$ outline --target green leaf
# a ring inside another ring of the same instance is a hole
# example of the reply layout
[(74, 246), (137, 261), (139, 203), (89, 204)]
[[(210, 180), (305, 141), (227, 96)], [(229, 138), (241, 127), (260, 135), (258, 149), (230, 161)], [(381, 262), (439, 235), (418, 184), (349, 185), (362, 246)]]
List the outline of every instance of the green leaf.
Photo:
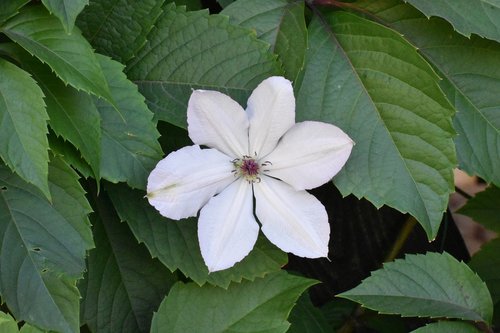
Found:
[(137, 83), (140, 89), (157, 118), (185, 128), (187, 103), (193, 89), (201, 88), (215, 90), (228, 94), (243, 104), (255, 86), (268, 76), (280, 73), (279, 66), (272, 54), (268, 52), (269, 47), (267, 43), (256, 39), (255, 34), (246, 29), (229, 25), (227, 17), (219, 15), (209, 15), (208, 11), (186, 12), (184, 8), (167, 5), (148, 37), (148, 41), (138, 54), (127, 66), (127, 75)]
[(424, 255), (406, 255), (404, 260), (400, 259), (384, 264), (383, 268), (374, 272), (358, 286), (337, 296), (346, 298), (357, 302), (368, 308), (384, 313), (399, 314), (403, 316), (436, 317), (454, 318), (491, 323), (493, 307), (490, 294), (483, 281), (463, 262), (459, 262), (447, 253), (428, 253)]
[(193, 283), (186, 284), (179, 282), (171, 290), (168, 296), (162, 303), (158, 311), (153, 318), (151, 333), (169, 332), (174, 333), (195, 333), (250, 332), (283, 333), (287, 331), (289, 324), (286, 320), (287, 315), (298, 297), (305, 289), (314, 284), (315, 281), (296, 276), (290, 275), (282, 271), (251, 282), (246, 281), (239, 284), (231, 284), (228, 290), (208, 285), (201, 287)]
[(27, 73), (16, 66), (0, 58), (0, 156), (4, 162), (24, 180), (37, 186), (47, 198), (50, 198), (48, 183), (48, 158), (47, 124), (48, 116), (45, 110), (44, 96), (38, 85)]
[(437, 321), (439, 322), (432, 323), (420, 328), (413, 331), (410, 333), (479, 333), (479, 330), (469, 323), (465, 322), (451, 321)]
[(66, 33), (60, 21), (55, 17), (49, 14), (46, 9), (40, 6), (32, 6), (26, 8), (0, 28), (1, 31), (43, 62), (48, 64), (57, 75), (65, 82), (80, 90), (88, 92), (112, 102), (113, 101), (101, 69), (90, 45), (81, 35), (78, 29), (74, 29), (70, 35)]
[(84, 300), (82, 304), (83, 321), (88, 325), (92, 332), (101, 333), (107, 332), (112, 333), (117, 332), (124, 333), (149, 332), (153, 312), (157, 309), (160, 303), (176, 279), (161, 263), (151, 257), (145, 247), (138, 244), (133, 235), (124, 223), (120, 223), (109, 201), (99, 197), (96, 210), (98, 215), (93, 215), (94, 235), (96, 244), (96, 248), (90, 252), (88, 260), (88, 268), (82, 293)]
[(386, 24), (402, 33), (410, 42), (418, 47), (420, 52), (438, 69), (440, 75), (443, 79), (440, 84), (447, 96), (458, 112), (453, 121), (458, 134), (455, 139), (459, 167), (470, 174), (478, 175), (488, 182), (492, 182), (500, 187), (500, 169), (497, 164), (500, 159), (500, 118), (498, 112), (500, 105), (500, 96), (497, 92), (500, 88), (500, 44), (473, 36), (470, 40), (455, 33), (450, 25), (443, 20), (434, 17), (429, 20), (411, 6), (402, 4), (399, 0), (364, 0), (357, 2), (361, 10), (370, 12)]
[(54, 15), (59, 18), (65, 29), (68, 34), (72, 32), (75, 22), (77, 16), (82, 10), (89, 2), (88, 0), (42, 0), (43, 3), (48, 10)]
[(257, 37), (271, 44), (271, 49), (278, 54), (283, 64), (286, 77), (294, 81), (304, 64), (305, 52), (307, 48), (307, 32), (304, 15), (304, 2), (295, 0), (263, 0), (251, 1), (241, 0), (233, 3), (224, 9), (221, 13), (230, 17), (230, 23), (257, 31)]
[(4, 333), (16, 333), (20, 332), (18, 330), (17, 323), (11, 315), (3, 312), (0, 312), (0, 331)]
[(45, 101), (47, 105), (47, 112), (50, 118), (49, 125), (55, 133), (72, 143), (81, 153), (82, 157), (88, 162), (92, 169), (93, 174), (96, 179), (100, 179), (100, 171), (101, 153), (100, 146), (101, 140), (100, 115), (90, 95), (63, 84), (51, 71), (50, 68), (42, 64), (35, 58), (26, 54), (21, 57), (23, 67), (31, 73), (37, 81), (41, 88), (45, 96)]
[(434, 16), (438, 16), (443, 18), (450, 22), (458, 32), (468, 37), (473, 33), (500, 42), (500, 3), (496, 0), (443, 0), (439, 1), (429, 0), (405, 0), (424, 13), (427, 17)]
[(351, 193), (359, 198), (364, 197), (378, 207), (384, 204), (413, 215), (424, 228), (429, 239), (433, 239), (437, 233), (443, 213), (447, 206), (449, 194), (454, 190), (452, 169), (456, 163), (452, 138), (454, 132), (451, 122), (453, 111), (437, 84), (438, 78), (430, 67), (418, 54), (416, 49), (395, 32), (380, 25), (344, 12), (325, 13), (323, 18), (315, 16), (309, 28), (309, 47), (302, 81), (297, 86), (297, 120), (319, 120), (335, 124), (347, 132), (356, 144), (346, 165), (333, 180), (344, 196)]
[(131, 59), (136, 52), (146, 43), (146, 37), (154, 25), (157, 19), (162, 12), (161, 7), (164, 1), (152, 0), (100, 0), (92, 1), (83, 11), (78, 18), (77, 25), (81, 28), (84, 35), (98, 52), (109, 56), (123, 63)]
[(472, 218), (477, 222), (480, 223), (490, 230), (500, 233), (500, 188), (492, 185), (484, 191), (479, 193), (473, 198), (468, 201), (465, 206), (462, 207), (456, 212), (461, 214), (466, 215)]
[(491, 294), (494, 305), (500, 305), (500, 255), (499, 257), (500, 249), (500, 240), (498, 238), (482, 246), (481, 250), (473, 256), (468, 264), (481, 278), (487, 285)]
[(303, 294), (299, 299), (290, 314), (289, 319), (291, 326), (287, 333), (328, 333), (332, 332), (332, 327), (330, 327), (323, 313), (313, 305), (308, 294)]
[(76, 280), (81, 277), (85, 264), (85, 254), (93, 245), (87, 214), (91, 211), (78, 180), (77, 174), (68, 166), (55, 157), (51, 162), (49, 170), (49, 182), (52, 199), (52, 204), (34, 187), (28, 184), (4, 167), (0, 167), (0, 254), (0, 293), (3, 300), (18, 320), (24, 320), (41, 328), (63, 332), (76, 332), (79, 328), (79, 300), (80, 296), (76, 287)]
[(106, 76), (117, 111), (114, 106), (102, 100), (94, 99), (101, 117), (102, 140), (101, 147), (101, 176), (112, 182), (127, 182), (131, 187), (144, 189), (148, 175), (162, 156), (161, 148), (157, 140), (160, 135), (153, 120), (153, 115), (146, 106), (144, 98), (138, 91), (136, 86), (130, 82), (122, 71), (123, 65), (104, 56), (98, 56), (98, 61)]
[(30, 1), (28, 0), (11, 0), (7, 1), (0, 1), (0, 23), (2, 23), (11, 17), (18, 13), (18, 10), (27, 3)]
[(43, 330), (41, 330), (35, 327), (25, 323), (22, 327), (19, 332), (22, 333), (51, 333), (51, 332)]
[(56, 137), (56, 135), (49, 135), (49, 145), (51, 150), (55, 155), (60, 157), (66, 163), (71, 166), (81, 174), (84, 178), (88, 178), (94, 176), (91, 168), (81, 157), (80, 153), (73, 145), (61, 138)]
[(209, 274), (201, 255), (198, 242), (196, 220), (192, 218), (180, 221), (173, 221), (161, 216), (146, 200), (143, 192), (132, 190), (123, 185), (105, 186), (122, 221), (126, 221), (139, 241), (145, 243), (153, 257), (157, 257), (160, 261), (172, 271), (179, 269), (184, 274), (200, 285), (206, 282), (227, 288), (231, 281), (239, 282), (243, 279), (251, 280), (279, 270), (287, 261), (287, 255), (261, 237), (249, 255), (243, 260), (230, 269)]

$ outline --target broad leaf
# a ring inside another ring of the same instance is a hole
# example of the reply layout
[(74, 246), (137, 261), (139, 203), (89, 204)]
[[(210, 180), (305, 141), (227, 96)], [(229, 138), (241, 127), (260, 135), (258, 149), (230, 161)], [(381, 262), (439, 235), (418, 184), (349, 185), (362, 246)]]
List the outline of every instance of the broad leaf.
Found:
[(144, 197), (144, 193), (132, 190), (122, 185), (117, 186), (107, 186), (106, 188), (121, 219), (127, 222), (138, 240), (145, 243), (154, 258), (155, 256), (172, 271), (178, 269), (184, 274), (200, 285), (206, 282), (227, 288), (231, 281), (241, 282), (242, 279), (253, 280), (257, 277), (262, 277), (269, 273), (277, 271), (287, 262), (287, 255), (261, 237), (251, 253), (243, 260), (230, 269), (208, 274), (208, 270), (203, 261), (198, 244), (196, 219), (190, 219), (179, 221), (173, 221), (161, 216), (147, 201)]
[(228, 290), (208, 285), (201, 287), (193, 283), (177, 283), (171, 290), (168, 296), (162, 303), (158, 311), (153, 318), (151, 333), (169, 332), (174, 333), (189, 333), (256, 332), (277, 333), (286, 332), (290, 324), (286, 320), (288, 313), (301, 293), (308, 287), (312, 285), (315, 281), (295, 276), (282, 272), (271, 274), (264, 278), (257, 279), (253, 282), (246, 281), (239, 284), (231, 284)]
[(480, 333), (481, 331), (476, 328), (471, 324), (466, 322), (452, 321), (437, 321), (439, 322), (432, 323), (420, 328), (413, 331), (410, 333)]
[(11, 315), (3, 312), (0, 312), (0, 331), (4, 333), (16, 333), (20, 332), (18, 330), (17, 323)]
[(54, 15), (59, 18), (65, 29), (67, 33), (72, 33), (76, 18), (82, 10), (89, 2), (88, 0), (42, 0), (43, 3), (48, 10)]
[(119, 222), (110, 202), (100, 197), (93, 220), (96, 248), (90, 252), (85, 282), (82, 291), (84, 298), (82, 305), (83, 320), (94, 333), (115, 332), (126, 333), (149, 332), (152, 316), (171, 286), (176, 280), (172, 274), (159, 262), (152, 258), (144, 246), (139, 245), (125, 223)]
[(428, 17), (433, 16), (438, 16), (444, 18), (454, 26), (455, 30), (468, 37), (473, 33), (500, 42), (500, 2), (495, 0), (442, 0), (438, 1), (432, 0), (405, 0), (421, 11)]
[(81, 155), (85, 160), (91, 166), (93, 174), (96, 179), (100, 179), (100, 165), (101, 157), (100, 144), (101, 140), (100, 115), (91, 96), (64, 84), (51, 72), (50, 68), (39, 62), (36, 58), (27, 55), (22, 57), (22, 66), (31, 73), (37, 81), (45, 95), (45, 101), (47, 105), (47, 112), (50, 118), (49, 124), (53, 131), (59, 136), (70, 142), (80, 151)]
[(77, 24), (82, 30), (83, 34), (97, 51), (123, 63), (131, 59), (136, 52), (146, 43), (146, 37), (154, 25), (157, 19), (162, 12), (161, 7), (164, 1), (152, 0), (100, 0), (96, 1), (91, 1), (90, 5), (86, 7), (78, 18)]
[(49, 172), (49, 182), (52, 199), (52, 204), (35, 188), (8, 171), (5, 167), (0, 167), (0, 249), (0, 293), (3, 300), (18, 320), (24, 320), (42, 328), (62, 332), (76, 332), (79, 327), (79, 300), (80, 296), (76, 287), (76, 280), (81, 277), (85, 264), (84, 259), (87, 250), (93, 246), (92, 236), (87, 218), (90, 208), (85, 198), (84, 193), (78, 182), (78, 177), (72, 169), (55, 157), (51, 162)]
[(268, 51), (269, 45), (262, 41), (257, 40), (250, 30), (229, 25), (227, 17), (219, 15), (209, 15), (207, 11), (187, 12), (181, 7), (177, 8), (173, 5), (167, 5), (148, 37), (148, 41), (138, 54), (127, 66), (128, 76), (137, 83), (140, 89), (157, 118), (185, 128), (187, 103), (193, 89), (201, 88), (221, 91), (244, 103), (254, 87), (268, 76), (281, 73), (275, 59)]
[(33, 6), (26, 8), (0, 28), (1, 31), (24, 48), (30, 53), (49, 65), (52, 69), (64, 82), (68, 83), (74, 87), (96, 95), (112, 101), (110, 93), (102, 72), (95, 55), (89, 43), (83, 38), (78, 30), (74, 29), (70, 35), (66, 33), (60, 21), (55, 17), (49, 14), (47, 10), (41, 6)]
[(476, 222), (480, 223), (490, 230), (500, 233), (500, 188), (492, 185), (484, 191), (479, 193), (473, 198), (468, 201), (465, 205), (456, 212), (472, 217)]
[(50, 199), (48, 183), (48, 158), (47, 124), (48, 116), (45, 110), (44, 96), (41, 90), (34, 80), (24, 71), (12, 64), (0, 58), (0, 157), (10, 168), (26, 181), (35, 185)]
[(492, 296), (493, 302), (498, 309), (500, 309), (500, 258), (499, 254), (500, 252), (500, 240), (498, 238), (482, 246), (481, 250), (474, 255), (468, 264), (486, 283)]
[(241, 0), (233, 3), (224, 9), (221, 13), (230, 17), (230, 23), (257, 31), (257, 37), (271, 44), (271, 49), (278, 55), (283, 64), (285, 75), (291, 80), (295, 80), (304, 63), (305, 52), (307, 48), (307, 32), (304, 15), (304, 2), (296, 0), (263, 0), (251, 1)]
[(378, 207), (384, 204), (415, 216), (425, 230), (430, 240), (436, 236), (443, 213), (447, 206), (449, 193), (453, 191), (453, 178), (452, 169), (456, 163), (452, 138), (454, 132), (451, 122), (453, 111), (437, 84), (438, 78), (430, 67), (418, 54), (413, 46), (408, 43), (398, 34), (380, 25), (345, 12), (330, 12), (321, 18), (316, 15), (309, 28), (309, 47), (302, 81), (297, 87), (297, 120), (319, 120), (335, 124), (347, 132), (356, 144), (346, 165), (333, 180), (344, 196), (351, 193), (358, 197), (364, 197)]
[(160, 135), (152, 119), (153, 115), (148, 109), (144, 101), (144, 97), (139, 93), (136, 86), (130, 82), (122, 71), (124, 65), (103, 56), (98, 56), (98, 61), (104, 72), (114, 101), (117, 108), (103, 100), (95, 100), (101, 119), (102, 138), (101, 145), (101, 176), (112, 182), (127, 182), (131, 187), (144, 189), (147, 177), (162, 155), (161, 148), (157, 140)]
[(369, 12), (379, 20), (402, 33), (438, 70), (440, 75), (443, 79), (440, 84), (449, 99), (457, 110), (454, 120), (454, 126), (458, 133), (455, 139), (457, 154), (460, 168), (471, 174), (478, 175), (488, 182), (492, 182), (500, 187), (500, 169), (497, 164), (500, 159), (500, 119), (498, 115), (500, 111), (500, 94), (496, 93), (500, 90), (500, 44), (473, 36), (470, 40), (455, 33), (450, 25), (441, 19), (433, 18), (429, 20), (412, 7), (397, 0), (361, 0), (356, 3), (362, 11)]
[(315, 307), (307, 294), (303, 294), (299, 299), (290, 314), (289, 319), (291, 326), (287, 333), (329, 333), (333, 331), (329, 324), (321, 310)]
[(429, 253), (425, 255), (407, 255), (404, 260), (400, 259), (390, 263), (386, 263), (382, 269), (375, 271), (359, 285), (353, 289), (337, 295), (360, 303), (365, 307), (384, 313), (399, 314), (403, 316), (436, 317), (454, 318), (491, 323), (493, 307), (491, 297), (483, 281), (463, 262), (459, 262), (447, 253)]
[(28, 0), (11, 0), (7, 1), (0, 1), (0, 23), (2, 23), (11, 17), (18, 13), (19, 8), (20, 8), (30, 1)]

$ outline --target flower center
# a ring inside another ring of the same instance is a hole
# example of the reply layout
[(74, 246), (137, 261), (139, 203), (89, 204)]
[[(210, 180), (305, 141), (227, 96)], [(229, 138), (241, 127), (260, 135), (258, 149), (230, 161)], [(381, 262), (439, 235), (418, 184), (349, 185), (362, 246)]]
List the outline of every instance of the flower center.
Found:
[(237, 158), (232, 161), (234, 168), (232, 171), (236, 177), (244, 177), (245, 180), (251, 183), (260, 182), (261, 180), (260, 176), (261, 172), (264, 172), (268, 170), (263, 170), (260, 168), (265, 166), (271, 164), (268, 160), (260, 165), (257, 160), (250, 156), (245, 155), (241, 158)]

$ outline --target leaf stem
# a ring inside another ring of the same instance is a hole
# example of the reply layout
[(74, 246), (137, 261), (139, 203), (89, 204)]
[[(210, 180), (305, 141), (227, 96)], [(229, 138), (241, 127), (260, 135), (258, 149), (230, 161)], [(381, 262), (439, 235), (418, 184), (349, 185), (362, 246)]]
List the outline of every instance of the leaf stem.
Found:
[(401, 250), (408, 238), (413, 229), (417, 223), (417, 221), (414, 217), (410, 216), (405, 222), (394, 243), (390, 251), (383, 262), (388, 262), (394, 260), (397, 256)]

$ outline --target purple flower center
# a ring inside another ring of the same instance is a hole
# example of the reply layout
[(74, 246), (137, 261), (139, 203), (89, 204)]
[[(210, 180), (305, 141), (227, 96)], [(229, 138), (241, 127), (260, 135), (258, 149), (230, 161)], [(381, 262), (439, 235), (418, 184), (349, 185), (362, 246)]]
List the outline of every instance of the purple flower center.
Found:
[(240, 167), (242, 173), (247, 176), (256, 176), (259, 172), (259, 164), (253, 159), (244, 159)]

